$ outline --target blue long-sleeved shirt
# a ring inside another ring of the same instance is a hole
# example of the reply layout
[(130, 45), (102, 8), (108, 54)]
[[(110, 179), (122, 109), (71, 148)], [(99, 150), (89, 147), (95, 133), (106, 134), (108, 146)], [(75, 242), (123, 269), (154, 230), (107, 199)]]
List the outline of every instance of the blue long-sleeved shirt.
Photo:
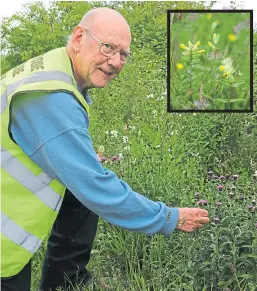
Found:
[(86, 112), (71, 94), (61, 92), (52, 94), (40, 93), (21, 94), (15, 97), (12, 103), (11, 130), (13, 138), (28, 156), (51, 177), (57, 179), (67, 187), (79, 201), (92, 211), (110, 223), (129, 230), (148, 234), (161, 233), (167, 237), (175, 229), (178, 219), (178, 209), (169, 207), (162, 202), (155, 202), (132, 190), (128, 184), (117, 177), (115, 173), (102, 167), (94, 150), (91, 138), (88, 131), (89, 121)]

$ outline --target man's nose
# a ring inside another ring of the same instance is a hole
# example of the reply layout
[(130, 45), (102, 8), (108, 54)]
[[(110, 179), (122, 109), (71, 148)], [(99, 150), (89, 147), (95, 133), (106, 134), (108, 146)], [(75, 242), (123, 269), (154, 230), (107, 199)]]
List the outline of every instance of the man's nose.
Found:
[(111, 65), (116, 68), (120, 66), (121, 65), (120, 58), (120, 52), (116, 52), (113, 56), (108, 59), (108, 64)]

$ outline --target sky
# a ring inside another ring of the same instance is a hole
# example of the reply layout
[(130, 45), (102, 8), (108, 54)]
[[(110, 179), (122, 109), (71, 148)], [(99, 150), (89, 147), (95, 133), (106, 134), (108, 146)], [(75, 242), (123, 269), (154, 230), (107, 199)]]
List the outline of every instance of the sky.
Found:
[[(33, 2), (33, 0), (12, 0), (4, 1), (2, 0), (0, 6), (0, 20), (4, 17), (9, 17), (13, 14), (17, 12), (22, 11), (22, 5), (29, 2)], [(243, 9), (253, 9), (254, 20), (254, 24), (257, 25), (257, 1), (255, 0), (246, 0), (242, 1), (236, 0), (235, 2), (241, 4)], [(227, 6), (228, 6), (229, 1), (223, 1), (225, 0), (221, 1), (217, 1), (217, 2), (213, 7), (213, 9), (222, 9), (222, 7)], [(42, 1), (47, 5), (52, 1), (46, 0)]]

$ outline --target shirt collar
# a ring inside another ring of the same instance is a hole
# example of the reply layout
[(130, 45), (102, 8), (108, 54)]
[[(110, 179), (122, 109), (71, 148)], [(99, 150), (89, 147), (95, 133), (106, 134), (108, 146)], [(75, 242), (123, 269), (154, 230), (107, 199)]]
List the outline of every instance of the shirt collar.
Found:
[(78, 89), (83, 96), (87, 103), (90, 105), (92, 104), (92, 101), (90, 96), (87, 90), (83, 91), (85, 92), (81, 91), (81, 90), (77, 84)]

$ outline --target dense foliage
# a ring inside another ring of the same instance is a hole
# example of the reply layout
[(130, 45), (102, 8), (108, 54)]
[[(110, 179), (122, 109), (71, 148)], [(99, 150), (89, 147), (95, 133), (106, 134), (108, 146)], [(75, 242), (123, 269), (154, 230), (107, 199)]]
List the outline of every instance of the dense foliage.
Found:
[[(93, 101), (90, 130), (96, 151), (106, 157), (102, 165), (115, 171), (117, 175), (129, 183), (134, 190), (156, 201), (164, 201), (167, 205), (182, 207), (200, 205), (208, 210), (212, 222), (202, 230), (192, 234), (176, 232), (167, 239), (160, 235), (151, 236), (129, 232), (100, 220), (99, 227), (89, 268), (94, 274), (94, 280), (87, 290), (255, 290), (257, 283), (257, 213), (256, 209), (257, 187), (256, 173), (257, 169), (257, 117), (256, 113), (257, 85), (254, 81), (255, 113), (243, 114), (203, 114), (199, 113), (183, 114), (166, 113), (166, 59), (167, 9), (199, 9), (202, 5), (190, 2), (115, 2), (106, 4), (102, 2), (53, 2), (48, 10), (40, 2), (27, 5), (26, 10), (4, 20), (1, 28), (2, 48), (2, 73), (28, 59), (56, 47), (65, 45), (67, 37), (86, 11), (95, 6), (108, 6), (119, 10), (129, 22), (133, 36), (132, 48), (134, 59), (110, 85), (103, 89), (94, 89), (90, 91)], [(33, 290), (37, 290), (46, 241), (33, 260)], [(254, 75), (256, 79), (257, 67), (256, 50), (254, 56)], [(257, 35), (254, 34), (254, 47), (257, 48)]]
[(170, 74), (171, 78), (171, 107), (174, 109), (221, 110), (250, 110), (250, 57), (251, 53), (250, 46), (250, 13), (243, 13), (236, 11), (231, 12), (223, 11), (222, 12), (204, 13), (195, 12), (173, 14), (173, 21), (170, 32), (171, 60)]

